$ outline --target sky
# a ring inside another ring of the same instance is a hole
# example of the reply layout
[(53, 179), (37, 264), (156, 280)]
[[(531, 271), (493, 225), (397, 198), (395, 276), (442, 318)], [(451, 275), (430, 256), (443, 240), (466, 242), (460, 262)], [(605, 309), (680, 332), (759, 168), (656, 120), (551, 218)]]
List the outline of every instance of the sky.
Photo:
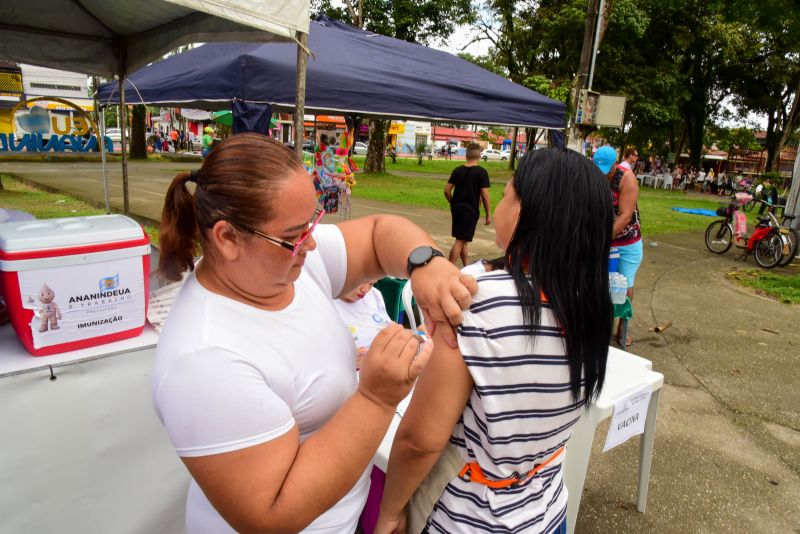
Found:
[(479, 56), (487, 54), (491, 43), (487, 40), (483, 40), (466, 45), (478, 34), (470, 25), (459, 25), (446, 43), (440, 44), (434, 43), (430, 47), (446, 51), (455, 55), (461, 52), (466, 52), (475, 56)]

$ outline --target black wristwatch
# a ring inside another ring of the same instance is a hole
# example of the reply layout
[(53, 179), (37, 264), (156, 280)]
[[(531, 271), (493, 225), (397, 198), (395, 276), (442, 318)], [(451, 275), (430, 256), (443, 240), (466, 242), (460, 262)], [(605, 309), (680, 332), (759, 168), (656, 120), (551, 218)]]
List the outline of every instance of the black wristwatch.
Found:
[(410, 279), (413, 270), (418, 267), (426, 265), (435, 257), (444, 257), (444, 254), (440, 251), (430, 246), (421, 246), (414, 249), (409, 255), (407, 263), (407, 272)]

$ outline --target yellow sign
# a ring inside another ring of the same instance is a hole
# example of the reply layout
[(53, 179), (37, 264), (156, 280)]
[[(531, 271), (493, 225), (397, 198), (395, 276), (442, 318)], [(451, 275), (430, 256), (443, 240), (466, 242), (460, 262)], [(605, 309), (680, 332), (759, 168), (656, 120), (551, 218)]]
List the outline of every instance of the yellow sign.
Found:
[(395, 135), (404, 134), (405, 128), (405, 124), (401, 123), (396, 123), (392, 122), (389, 128), (388, 134), (391, 135)]
[[(65, 135), (72, 134), (83, 135), (89, 132), (90, 127), (95, 132), (99, 131), (92, 118), (84, 109), (69, 101), (54, 97), (35, 97), (18, 102), (11, 111), (12, 116), (22, 109), (32, 108), (26, 116), (24, 125), (20, 119), (20, 126), (25, 130), (32, 133), (42, 132), (43, 133), (51, 128), (57, 135)], [(48, 109), (53, 109), (56, 105), (58, 109), (69, 109), (78, 113), (72, 117), (67, 116), (61, 117), (54, 114), (49, 114)], [(37, 106), (33, 104), (40, 101), (47, 102), (46, 106)], [(63, 127), (62, 122), (58, 120), (63, 118)]]

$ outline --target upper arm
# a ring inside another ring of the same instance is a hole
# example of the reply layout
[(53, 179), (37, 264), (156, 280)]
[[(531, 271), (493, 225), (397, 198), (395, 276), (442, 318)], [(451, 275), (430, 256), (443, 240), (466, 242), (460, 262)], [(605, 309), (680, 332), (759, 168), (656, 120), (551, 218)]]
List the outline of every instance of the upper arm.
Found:
[(346, 274), (343, 287), (339, 295), (345, 294), (367, 280), (374, 280), (383, 276), (383, 272), (373, 243), (376, 220), (374, 215), (342, 222), (337, 225), (343, 234), (347, 257)]
[(295, 425), (289, 432), (277, 438), (261, 444), (227, 453), (197, 457), (181, 457), (183, 462), (206, 496), (220, 515), (238, 531), (262, 530), (265, 517), (270, 517), (269, 510), (275, 502), (295, 459), (299, 446), (299, 430)]
[(299, 434), (289, 407), (269, 386), (260, 371), (234, 354), (220, 349), (208, 350), (176, 359), (158, 384), (155, 397), (157, 409), (177, 452), (207, 497), (228, 522), (243, 529), (264, 516), (264, 510), (273, 504), (291, 467), (299, 445)]
[(444, 190), (445, 194), (451, 193), (454, 188), (454, 184), (452, 182), (448, 182), (445, 186)]
[(624, 174), (620, 184), (619, 207), (620, 215), (631, 215), (634, 211), (638, 195), (638, 183), (635, 177), (630, 171), (626, 171)]
[(429, 362), (418, 380), (409, 407), (404, 416), (395, 438), (415, 450), (427, 452), (438, 452), (444, 449), (449, 440), (453, 428), (462, 414), (474, 384), (472, 377), (459, 349), (449, 347), (441, 335), (441, 329), (434, 336), (434, 348)]

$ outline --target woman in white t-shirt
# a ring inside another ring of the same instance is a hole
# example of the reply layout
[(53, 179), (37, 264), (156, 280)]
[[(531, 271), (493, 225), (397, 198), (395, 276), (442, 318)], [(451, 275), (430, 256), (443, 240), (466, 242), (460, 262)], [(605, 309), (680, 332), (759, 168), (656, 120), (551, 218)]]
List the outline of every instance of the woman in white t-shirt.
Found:
[(429, 357), (431, 343), (421, 349), (415, 336), (393, 323), (377, 334), (357, 382), (352, 368), (354, 342), (335, 310), (332, 300), (366, 280), (386, 275), (411, 276), (413, 287), (433, 324), (457, 323), (477, 287), (434, 249), (429, 235), (403, 218), (379, 215), (333, 225), (316, 225), (321, 218), (311, 178), (293, 152), (260, 134), (240, 134), (223, 141), (204, 161), (201, 170), (176, 176), (167, 192), (162, 219), (160, 269), (167, 279), (178, 279), (184, 271), (192, 271), (196, 238), (205, 254), (179, 292), (161, 333), (152, 378), (154, 407), (191, 476), (186, 512), (187, 533), (253, 532), (353, 532), (367, 496), (371, 461), (392, 419), (397, 403), (406, 396)]

